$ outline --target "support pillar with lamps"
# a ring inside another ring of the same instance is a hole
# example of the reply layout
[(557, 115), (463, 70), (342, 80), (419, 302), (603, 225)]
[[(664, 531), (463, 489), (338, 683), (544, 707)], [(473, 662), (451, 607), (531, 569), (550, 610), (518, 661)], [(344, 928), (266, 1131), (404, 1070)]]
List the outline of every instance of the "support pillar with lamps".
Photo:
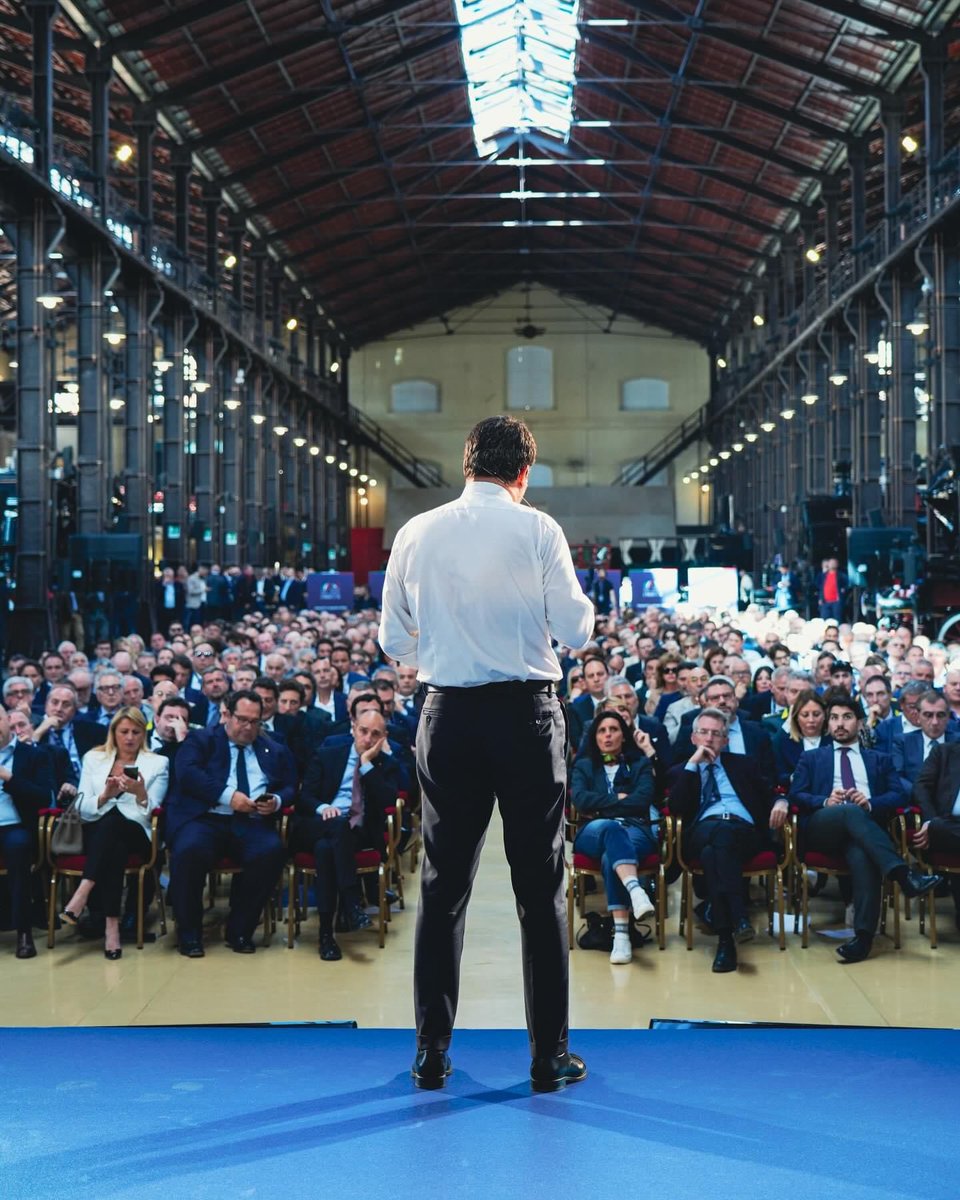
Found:
[(79, 401), (77, 425), (77, 465), (78, 489), (77, 532), (81, 534), (102, 534), (106, 525), (104, 509), (106, 472), (105, 465), (108, 432), (104, 361), (103, 279), (101, 258), (97, 246), (82, 255), (76, 265), (77, 301), (77, 350)]
[(145, 553), (139, 574), (140, 622), (153, 625), (144, 619), (152, 602), (152, 566), (154, 558), (153, 531), (155, 522), (151, 510), (155, 488), (154, 471), (154, 426), (147, 418), (153, 415), (154, 341), (148, 314), (148, 289), (145, 281), (139, 280), (126, 288), (120, 299), (127, 335), (124, 345), (125, 371), (124, 395), (126, 400), (122, 475), (125, 489), (125, 519), (127, 532), (141, 536)]
[(149, 261), (151, 257), (154, 233), (154, 195), (153, 182), (154, 148), (157, 125), (155, 112), (144, 105), (136, 105), (133, 116), (133, 126), (137, 144), (136, 166), (137, 178), (137, 205), (140, 218), (140, 254)]
[(241, 514), (243, 510), (243, 483), (240, 427), (243, 410), (237, 378), (239, 368), (236, 357), (228, 357), (223, 368), (225, 375), (222, 387), (222, 417), (221, 428), (222, 448), (220, 505), (223, 511), (218, 517), (218, 528), (220, 535), (215, 543), (217, 552), (224, 566), (240, 566), (241, 555), (249, 550), (249, 545), (242, 545), (240, 537)]
[(33, 97), (32, 114), (34, 130), (34, 170), (44, 181), (48, 181), (53, 160), (53, 115), (54, 107), (53, 84), (53, 24), (59, 7), (55, 0), (26, 0), (25, 6), (30, 21), (32, 38), (32, 93)]
[(101, 219), (105, 219), (109, 214), (110, 126), (110, 89), (113, 76), (113, 64), (111, 52), (102, 47), (88, 47), (85, 60), (85, 72), (90, 88), (90, 165), (95, 206), (94, 210)]
[(241, 503), (246, 560), (259, 566), (267, 561), (264, 502), (264, 443), (269, 427), (264, 404), (264, 386), (262, 373), (255, 367), (246, 377), (246, 398), (243, 408), (244, 418), (241, 424), (243, 494)]
[(188, 437), (195, 446), (195, 453), (188, 457), (193, 468), (193, 482), (187, 493), (193, 495), (197, 508), (193, 515), (191, 534), (194, 538), (193, 559), (199, 561), (211, 556), (214, 550), (214, 499), (218, 490), (216, 474), (219, 457), (215, 449), (216, 425), (215, 413), (220, 411), (222, 403), (220, 362), (226, 350), (226, 343), (220, 349), (219, 354), (214, 354), (213, 333), (209, 328), (199, 340), (195, 351), (197, 363), (197, 380), (194, 386), (196, 401)]
[(202, 191), (205, 221), (205, 271), (210, 297), (210, 306), (213, 312), (218, 312), (220, 307), (219, 221), (222, 202), (221, 188), (213, 181), (205, 180)]
[(889, 253), (899, 241), (899, 209), (902, 195), (901, 170), (901, 138), (904, 106), (902, 98), (892, 96), (884, 99), (881, 105), (881, 125), (883, 132), (884, 210), (886, 243), (884, 252)]
[(939, 209), (938, 196), (939, 174), (945, 151), (945, 79), (948, 60), (948, 44), (945, 36), (930, 40), (921, 46), (920, 63), (924, 80), (925, 154), (927, 201), (927, 214), (932, 215)]
[(163, 410), (163, 470), (161, 484), (164, 495), (163, 531), (163, 558), (170, 566), (183, 563), (185, 540), (185, 524), (187, 517), (184, 487), (184, 336), (184, 326), (182, 312), (175, 310), (167, 316), (163, 326), (163, 357), (173, 365), (163, 376), (164, 405)]

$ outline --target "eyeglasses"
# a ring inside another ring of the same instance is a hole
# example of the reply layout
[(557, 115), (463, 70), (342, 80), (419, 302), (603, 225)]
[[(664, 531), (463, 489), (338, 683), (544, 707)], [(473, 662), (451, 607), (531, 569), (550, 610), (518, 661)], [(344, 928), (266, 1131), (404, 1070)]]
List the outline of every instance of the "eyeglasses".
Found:
[(216, 656), (213, 651), (194, 651), (194, 657), (199, 658), (212, 658)]
[(238, 724), (251, 727), (259, 725), (262, 722), (260, 717), (253, 718), (243, 717), (232, 713), (231, 719)]
[(678, 669), (674, 667), (664, 667), (661, 672), (665, 675), (678, 675)]
[(121, 685), (117, 684), (105, 685), (101, 684), (95, 689), (99, 692), (116, 692), (121, 690)]
[(721, 739), (727, 736), (723, 730), (715, 729), (705, 729), (699, 728), (694, 731), (700, 736), (712, 739)]

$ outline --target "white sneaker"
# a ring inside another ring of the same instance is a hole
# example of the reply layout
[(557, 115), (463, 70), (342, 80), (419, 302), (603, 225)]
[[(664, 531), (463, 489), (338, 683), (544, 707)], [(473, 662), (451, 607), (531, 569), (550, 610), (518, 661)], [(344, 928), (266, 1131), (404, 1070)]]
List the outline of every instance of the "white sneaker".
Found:
[(609, 960), (611, 964), (618, 965), (622, 965), (629, 964), (632, 960), (632, 945), (630, 939), (629, 934), (615, 934), (612, 949)]
[(632, 907), (633, 916), (635, 920), (639, 920), (655, 911), (655, 907), (646, 891), (640, 886), (630, 890), (630, 896)]

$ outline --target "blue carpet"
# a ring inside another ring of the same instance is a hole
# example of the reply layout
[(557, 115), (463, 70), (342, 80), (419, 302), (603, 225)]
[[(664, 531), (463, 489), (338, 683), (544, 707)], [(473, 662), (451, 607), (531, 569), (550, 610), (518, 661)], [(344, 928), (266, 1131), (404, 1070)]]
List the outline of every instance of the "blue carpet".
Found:
[(459, 1031), (454, 1046), (455, 1075), (445, 1092), (415, 1092), (408, 1077), (413, 1041), (409, 1031), (284, 1027), (210, 1027), (195, 1028), (6, 1029), (0, 1059), (0, 1194), (6, 1200), (58, 1197), (97, 1200), (358, 1197), (373, 1200), (533, 1197), (543, 1193), (595, 1197), (661, 1197), (665, 1200), (739, 1200), (768, 1197), (858, 1200), (955, 1200), (960, 1193), (960, 1142), (956, 1129), (960, 1083), (960, 1033), (950, 1031), (830, 1029), (729, 1029), (577, 1032), (572, 1044), (587, 1059), (591, 1077), (560, 1095), (533, 1096), (526, 1081), (526, 1039), (519, 1031)]

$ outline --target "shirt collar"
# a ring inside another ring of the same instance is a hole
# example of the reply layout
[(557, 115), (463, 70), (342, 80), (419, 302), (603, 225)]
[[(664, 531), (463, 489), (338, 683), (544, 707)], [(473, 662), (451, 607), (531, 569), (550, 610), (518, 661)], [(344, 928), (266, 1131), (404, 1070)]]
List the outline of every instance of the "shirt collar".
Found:
[(842, 746), (838, 743), (834, 743), (834, 749), (837, 753), (843, 749), (848, 749), (852, 754), (861, 755), (861, 748), (859, 742), (855, 742), (848, 746)]
[(514, 501), (505, 488), (499, 484), (467, 480), (461, 498), (473, 501), (481, 500), (485, 502), (502, 503), (513, 505)]

